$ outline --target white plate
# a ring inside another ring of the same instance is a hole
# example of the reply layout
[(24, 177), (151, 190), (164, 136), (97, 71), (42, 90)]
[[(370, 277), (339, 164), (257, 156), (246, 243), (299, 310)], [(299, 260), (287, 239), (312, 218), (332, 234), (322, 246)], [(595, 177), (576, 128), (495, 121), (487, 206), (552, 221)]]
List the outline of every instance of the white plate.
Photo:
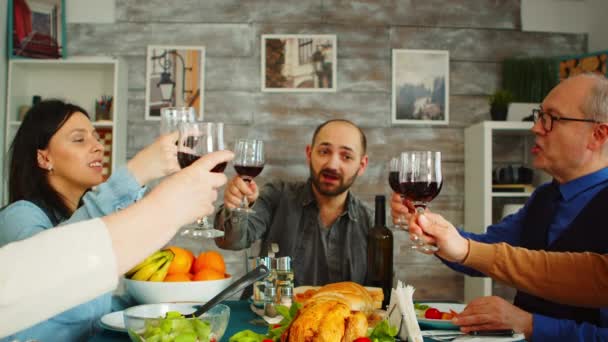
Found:
[(112, 312), (102, 316), (99, 322), (101, 327), (105, 329), (110, 330), (122, 332), (127, 332), (124, 322), (123, 315), (123, 311), (115, 311), (117, 312)]
[[(457, 330), (460, 328), (455, 325), (449, 320), (433, 319), (429, 319), (417, 317), (418, 321), (422, 328), (430, 329), (451, 330)], [(420, 304), (427, 305), (432, 308), (435, 308), (442, 312), (449, 312), (452, 310), (458, 313), (462, 312), (466, 306), (465, 304), (453, 303), (438, 303), (432, 302), (430, 303), (417, 303)]]

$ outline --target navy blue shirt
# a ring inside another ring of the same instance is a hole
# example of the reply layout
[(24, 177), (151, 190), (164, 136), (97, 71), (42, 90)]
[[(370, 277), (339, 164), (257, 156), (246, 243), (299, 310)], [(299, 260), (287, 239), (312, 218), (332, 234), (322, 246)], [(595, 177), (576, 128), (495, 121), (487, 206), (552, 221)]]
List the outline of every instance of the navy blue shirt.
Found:
[[(549, 227), (548, 236), (549, 245), (553, 242), (563, 233), (591, 199), (608, 186), (608, 167), (560, 185), (559, 190), (561, 195), (555, 217)], [(601, 327), (586, 323), (578, 324), (574, 321), (570, 320), (557, 319), (533, 313), (533, 341), (540, 341), (550, 340), (573, 341), (608, 340), (608, 323), (608, 309), (600, 309)], [(508, 216), (498, 223), (488, 226), (485, 234), (476, 234), (460, 230), (462, 236), (479, 242), (492, 243), (505, 242), (513, 246), (521, 246), (522, 223), (528, 212), (528, 205), (540, 188), (549, 185), (545, 184), (535, 191), (523, 208), (516, 213)], [(474, 276), (485, 276), (479, 272), (461, 265), (444, 261), (444, 263), (453, 269)], [(608, 243), (605, 253), (608, 253)]]

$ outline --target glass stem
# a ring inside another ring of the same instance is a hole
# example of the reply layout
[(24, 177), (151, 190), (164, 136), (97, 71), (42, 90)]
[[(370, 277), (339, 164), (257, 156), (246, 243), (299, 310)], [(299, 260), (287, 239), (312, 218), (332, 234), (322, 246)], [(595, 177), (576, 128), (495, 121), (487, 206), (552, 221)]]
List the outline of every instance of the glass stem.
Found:
[(241, 203), (241, 208), (248, 208), (249, 206), (249, 205), (248, 201), (247, 196), (243, 196)]

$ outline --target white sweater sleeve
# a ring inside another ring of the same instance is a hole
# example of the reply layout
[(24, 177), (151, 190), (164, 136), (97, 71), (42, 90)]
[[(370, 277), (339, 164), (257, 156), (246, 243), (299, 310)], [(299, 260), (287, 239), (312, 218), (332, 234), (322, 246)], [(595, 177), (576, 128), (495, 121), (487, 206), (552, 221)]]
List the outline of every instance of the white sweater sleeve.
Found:
[(94, 219), (47, 230), (27, 239), (11, 243), (0, 248), (0, 337), (14, 333), (51, 317), (72, 307), (92, 299), (115, 288), (118, 282), (117, 266), (111, 240), (105, 225), (101, 219)]

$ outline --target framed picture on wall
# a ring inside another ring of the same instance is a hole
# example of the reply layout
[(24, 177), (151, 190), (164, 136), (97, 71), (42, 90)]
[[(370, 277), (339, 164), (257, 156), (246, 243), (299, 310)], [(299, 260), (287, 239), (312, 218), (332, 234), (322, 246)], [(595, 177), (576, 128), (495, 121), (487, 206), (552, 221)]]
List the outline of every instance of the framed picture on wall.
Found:
[(337, 88), (337, 72), (336, 59), (337, 46), (335, 35), (262, 35), (261, 40), (261, 90), (267, 92), (335, 92)]
[(65, 0), (8, 0), (8, 12), (13, 14), (8, 16), (9, 26), (11, 28), (12, 34), (8, 40), (10, 56), (12, 58), (57, 58), (66, 57), (65, 24)]
[(559, 57), (559, 82), (569, 77), (588, 72), (597, 73), (603, 75), (608, 76), (608, 70), (607, 66), (608, 60), (608, 50), (604, 51), (594, 52), (582, 55)]
[(201, 46), (148, 46), (147, 53), (145, 116), (146, 120), (160, 120), (160, 109), (166, 107), (194, 107), (199, 119), (203, 120), (204, 110), (204, 80), (205, 48)]
[(442, 50), (412, 50), (394, 49), (392, 55), (392, 124), (417, 124), (444, 125), (449, 123), (449, 52)]

